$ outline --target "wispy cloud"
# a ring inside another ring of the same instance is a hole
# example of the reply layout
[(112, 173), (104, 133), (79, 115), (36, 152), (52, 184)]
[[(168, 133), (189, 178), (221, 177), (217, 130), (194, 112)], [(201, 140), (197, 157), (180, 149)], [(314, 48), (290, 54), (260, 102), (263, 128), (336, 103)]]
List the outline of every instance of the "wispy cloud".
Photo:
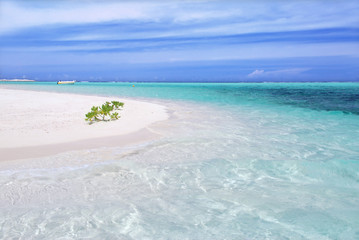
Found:
[(30, 27), (45, 25), (62, 24), (72, 24), (91, 23), (126, 20), (146, 20), (150, 18), (152, 9), (155, 7), (154, 4), (144, 2), (143, 4), (126, 2), (119, 3), (113, 2), (90, 2), (84, 5), (81, 0), (76, 3), (71, 1), (66, 1), (58, 3), (54, 2), (51, 4), (45, 4), (41, 8), (29, 6), (28, 4), (21, 4), (21, 1), (14, 2), (10, 1), (5, 1), (1, 3), (1, 11), (0, 20), (1, 18), (0, 31), (3, 32), (14, 31), (18, 29), (22, 29)]
[[(55, 46), (84, 46), (97, 50), (103, 46), (107, 48), (125, 47), (130, 49), (133, 47), (156, 47), (160, 46), (173, 47), (191, 47), (213, 45), (229, 45), (233, 46), (247, 44), (277, 43), (304, 44), (309, 44), (318, 43), (322, 44), (329, 43), (356, 43), (359, 36), (359, 28), (340, 28), (322, 29), (299, 31), (273, 32), (242, 34), (207, 36), (187, 36), (179, 37), (175, 36), (165, 37), (152, 37), (151, 33), (165, 30), (169, 28), (176, 28), (176, 26), (169, 24), (166, 26), (151, 23), (141, 25), (125, 24), (121, 25), (121, 31), (118, 30), (119, 26), (116, 24), (98, 24), (76, 25), (69, 27), (60, 27), (49, 29), (34, 29), (9, 36), (4, 36), (0, 39), (0, 43), (9, 47), (34, 47), (38, 46), (42, 47)], [(72, 37), (79, 32), (92, 38), (92, 39)], [(101, 38), (101, 34), (112, 33), (113, 37), (109, 39)], [(138, 36), (139, 32), (148, 37), (145, 38)], [(46, 30), (46, 35), (40, 34)]]
[(264, 74), (264, 70), (257, 70), (259, 69), (256, 70), (251, 73), (247, 75), (248, 77), (253, 78), (260, 76), (262, 76)]
[(306, 71), (311, 70), (308, 68), (292, 68), (288, 69), (284, 69), (268, 71), (260, 70), (257, 69), (255, 70), (251, 73), (246, 76), (249, 78), (257, 78), (261, 79), (270, 78), (281, 78), (286, 77), (295, 76)]
[[(317, 0), (309, 2), (305, 1), (288, 2), (282, 1), (250, 1), (141, 1), (124, 1), (120, 2), (110, 1), (51, 1), (47, 2), (35, 1), (39, 4), (30, 4), (33, 2), (3, 0), (0, 6), (0, 33), (38, 26), (58, 24), (81, 24), (105, 22), (120, 22), (125, 21), (174, 23), (180, 25), (185, 24), (208, 23), (200, 25), (195, 29), (191, 28), (188, 34), (225, 34), (273, 31), (285, 31), (346, 26), (358, 26), (359, 21), (356, 17), (359, 13), (358, 5), (353, 1), (338, 2), (332, 1), (323, 1)], [(166, 34), (175, 34), (175, 30)]]
[[(253, 63), (250, 70), (241, 73), (244, 78), (249, 78), (303, 74), (303, 69), (296, 66), (282, 66), (286, 63), (277, 59), (292, 58), (340, 57), (345, 56), (347, 60), (359, 57), (359, 4), (356, 0), (336, 1), (315, 0), (311, 1), (268, 1), (260, 0), (248, 1), (216, 0), (126, 1), (63, 0), (59, 1), (47, 1), (1, 0), (0, 5), (0, 48), (2, 55), (0, 62), (2, 69), (19, 66), (71, 65), (79, 67), (108, 64), (115, 67), (124, 64), (154, 64), (234, 61), (242, 59), (260, 61), (264, 59), (270, 59), (281, 64), (271, 68), (263, 69)], [(43, 66), (36, 71), (47, 71)], [(352, 75), (357, 73), (353, 70)]]

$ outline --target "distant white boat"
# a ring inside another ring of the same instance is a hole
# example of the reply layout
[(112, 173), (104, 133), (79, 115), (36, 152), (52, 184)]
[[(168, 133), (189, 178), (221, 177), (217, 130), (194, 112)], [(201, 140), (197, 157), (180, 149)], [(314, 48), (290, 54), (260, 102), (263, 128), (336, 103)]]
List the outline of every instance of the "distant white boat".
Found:
[(75, 84), (76, 81), (74, 80), (72, 81), (58, 81), (57, 84)]

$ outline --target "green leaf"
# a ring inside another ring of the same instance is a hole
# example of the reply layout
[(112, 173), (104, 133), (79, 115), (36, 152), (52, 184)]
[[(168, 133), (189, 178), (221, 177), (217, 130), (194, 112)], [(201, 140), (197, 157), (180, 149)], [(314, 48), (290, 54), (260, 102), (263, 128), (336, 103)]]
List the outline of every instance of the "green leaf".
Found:
[(113, 120), (115, 120), (119, 118), (119, 116), (117, 112), (113, 112), (115, 113), (112, 113), (111, 118)]
[[(100, 106), (94, 106), (91, 108), (91, 112), (88, 113), (84, 116), (86, 116), (85, 121), (90, 121), (90, 125), (93, 121), (101, 121), (99, 120), (105, 121), (116, 120), (120, 118), (119, 113), (114, 111), (116, 110), (120, 110), (119, 108), (124, 106), (124, 103), (116, 101), (107, 102), (109, 101), (106, 102)], [(102, 119), (98, 118), (101, 117)]]

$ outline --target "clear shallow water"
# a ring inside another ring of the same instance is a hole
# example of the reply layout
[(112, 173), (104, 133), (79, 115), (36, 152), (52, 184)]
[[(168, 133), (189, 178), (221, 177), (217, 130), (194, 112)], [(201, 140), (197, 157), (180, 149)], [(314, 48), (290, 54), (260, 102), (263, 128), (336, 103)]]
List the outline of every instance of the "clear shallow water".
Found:
[(0, 238), (58, 238), (62, 235), (66, 238), (143, 239), (359, 239), (359, 132), (358, 100), (359, 83), (320, 83), (208, 84), (143, 84), (111, 83), (81, 83), (72, 87), (60, 88), (52, 83), (32, 84), (7, 84), (6, 87), (105, 95), (114, 95), (145, 98), (164, 104), (174, 111), (172, 120), (152, 127), (165, 135), (163, 139), (127, 149), (113, 148), (72, 152), (34, 160), (30, 163), (2, 170), (0, 176), (1, 225)]

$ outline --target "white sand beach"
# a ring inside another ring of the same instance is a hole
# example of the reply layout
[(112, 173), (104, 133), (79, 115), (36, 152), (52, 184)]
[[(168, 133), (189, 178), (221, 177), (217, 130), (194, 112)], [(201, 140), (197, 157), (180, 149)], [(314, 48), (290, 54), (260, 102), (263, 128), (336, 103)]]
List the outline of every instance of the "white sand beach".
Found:
[[(111, 146), (118, 146), (138, 143), (158, 137), (158, 135), (150, 131), (149, 126), (156, 122), (166, 120), (168, 115), (165, 107), (157, 104), (125, 99), (119, 99), (115, 97), (106, 97), (90, 96), (58, 93), (3, 89), (0, 88), (0, 156), (3, 161), (15, 159), (20, 159), (43, 156), (71, 150)], [(100, 105), (107, 101), (113, 100), (121, 101), (125, 103), (124, 109), (120, 111), (120, 119), (115, 121), (103, 122), (99, 122), (89, 125), (85, 120), (85, 114), (90, 111), (91, 107)]]

